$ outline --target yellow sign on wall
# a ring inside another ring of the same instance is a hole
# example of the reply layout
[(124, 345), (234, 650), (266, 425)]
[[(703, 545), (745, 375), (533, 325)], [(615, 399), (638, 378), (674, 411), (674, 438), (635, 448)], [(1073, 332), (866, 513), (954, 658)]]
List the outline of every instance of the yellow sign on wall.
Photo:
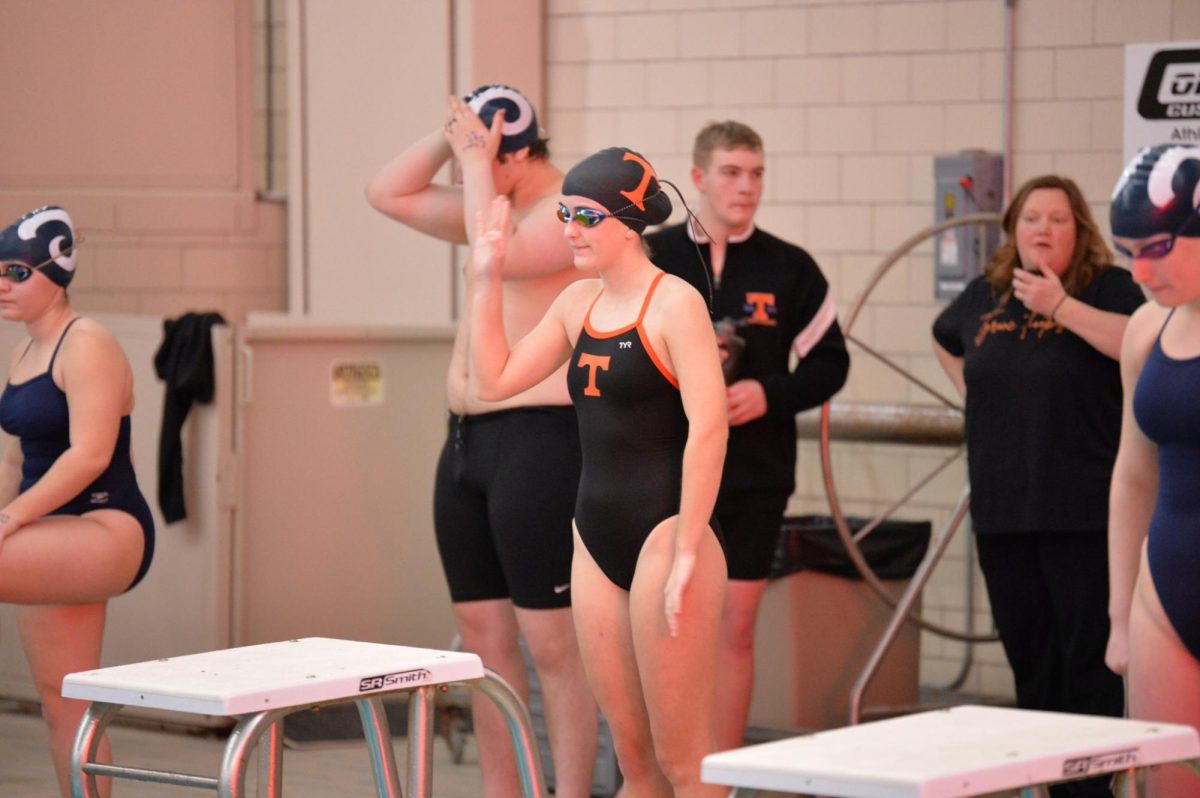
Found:
[(330, 394), (331, 404), (335, 406), (361, 406), (380, 405), (383, 399), (382, 365), (377, 362), (336, 362), (331, 365), (330, 380)]

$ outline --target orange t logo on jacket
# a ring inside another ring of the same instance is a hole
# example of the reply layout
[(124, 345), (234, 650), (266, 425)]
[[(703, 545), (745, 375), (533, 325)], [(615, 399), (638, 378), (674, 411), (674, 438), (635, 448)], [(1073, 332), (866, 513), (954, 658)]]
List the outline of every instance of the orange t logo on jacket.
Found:
[(645, 194), (648, 188), (650, 179), (657, 176), (650, 164), (632, 152), (626, 152), (623, 159), (637, 162), (643, 169), (643, 175), (640, 183), (632, 192), (621, 190), (619, 193), (626, 198), (641, 211), (645, 210), (644, 204)]
[(596, 386), (596, 375), (597, 369), (602, 370), (608, 370), (611, 359), (611, 356), (599, 356), (584, 352), (580, 354), (579, 361), (577, 365), (589, 369), (588, 384), (584, 391), (584, 396), (593, 396), (597, 397), (601, 395), (600, 391)]
[(752, 292), (746, 292), (746, 304), (753, 307), (753, 313), (746, 319), (746, 323), (767, 326), (776, 326), (776, 320), (771, 318), (767, 311), (767, 307), (774, 307), (776, 299), (774, 293)]

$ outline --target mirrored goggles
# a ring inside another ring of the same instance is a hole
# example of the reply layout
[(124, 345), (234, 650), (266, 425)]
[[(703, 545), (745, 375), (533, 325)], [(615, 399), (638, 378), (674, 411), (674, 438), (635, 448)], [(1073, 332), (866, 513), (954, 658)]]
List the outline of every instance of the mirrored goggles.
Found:
[(1172, 251), (1177, 237), (1193, 220), (1200, 211), (1200, 208), (1189, 216), (1175, 233), (1165, 238), (1158, 239), (1144, 244), (1138, 248), (1136, 252), (1130, 250), (1115, 241), (1113, 243), (1117, 252), (1131, 259), (1160, 259), (1165, 257)]
[[(0, 264), (0, 276), (9, 282), (22, 283), (34, 276), (34, 272), (54, 263), (54, 258), (48, 258), (35, 266), (20, 262)], [(59, 254), (60, 258), (66, 254), (70, 254), (74, 247), (72, 244)]]
[(611, 214), (588, 208), (577, 208), (572, 210), (560, 202), (557, 212), (558, 219), (565, 224), (572, 221), (585, 228), (590, 228), (599, 224)]
[(1121, 254), (1131, 259), (1160, 259), (1166, 257), (1172, 250), (1177, 236), (1172, 235), (1166, 238), (1151, 242), (1140, 247), (1136, 251), (1131, 251), (1114, 241), (1114, 248)]

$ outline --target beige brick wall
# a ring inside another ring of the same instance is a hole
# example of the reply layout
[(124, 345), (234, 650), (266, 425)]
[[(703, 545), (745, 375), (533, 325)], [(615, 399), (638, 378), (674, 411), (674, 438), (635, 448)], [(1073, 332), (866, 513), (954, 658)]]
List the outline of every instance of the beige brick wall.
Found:
[[(1003, 149), (1004, 1), (995, 0), (627, 0), (599, 3), (582, 0), (548, 0), (547, 124), (557, 160), (565, 165), (603, 146), (622, 144), (646, 153), (661, 174), (687, 189), (691, 138), (704, 121), (734, 116), (756, 127), (767, 142), (767, 184), (759, 224), (810, 249), (829, 277), (843, 315), (886, 254), (933, 219), (932, 157), (968, 148)], [(1016, 17), (1014, 182), (1052, 170), (1078, 180), (1101, 219), (1122, 158), (1123, 45), (1129, 42), (1200, 39), (1200, 4), (1192, 0), (1018, 0)], [(932, 298), (932, 249), (927, 242), (897, 264), (875, 290), (852, 332), (949, 395), (952, 390), (930, 353), (929, 327), (940, 306)], [(834, 466), (843, 502), (852, 513), (871, 514), (914, 485), (946, 454), (941, 449), (837, 443)], [(844, 400), (932, 403), (924, 392), (857, 350)], [(961, 628), (964, 622), (964, 545), (956, 540), (924, 598), (927, 618)], [(917, 494), (902, 514), (942, 522), (963, 482), (965, 469), (958, 463)], [(1011, 677), (998, 645), (979, 646), (964, 689), (1000, 696), (1012, 695)], [(815, 443), (803, 444), (792, 512), (827, 512)], [(920, 675), (925, 683), (941, 683), (957, 673), (964, 646), (925, 634)], [(976, 626), (991, 628), (984, 589), (976, 572)]]
[[(73, 3), (69, 15), (43, 3), (8, 4), (5, 11), (5, 27), (18, 32), (55, 30), (54, 69), (29, 69), (47, 58), (44, 37), (16, 34), (0, 54), (4, 74), (35, 76), (34, 90), (11, 93), (8, 110), (12, 118), (54, 123), (13, 127), (0, 150), (0, 226), (41, 203), (67, 206), (83, 236), (78, 276), (71, 289), (72, 302), (80, 311), (174, 316), (190, 310), (218, 310), (232, 321), (240, 321), (249, 310), (281, 310), (284, 306), (285, 206), (256, 200), (259, 184), (254, 133), (255, 104), (263, 98), (256, 79), (253, 0), (215, 0), (209, 3)], [(188, 33), (166, 37), (146, 34), (157, 29)]]
[[(620, 143), (645, 151), (662, 174), (686, 188), (692, 135), (707, 120), (734, 116), (755, 126), (766, 140), (768, 174), (761, 226), (808, 247), (823, 266), (844, 315), (886, 253), (933, 218), (933, 156), (975, 146), (998, 151), (1003, 143), (1004, 1), (996, 0), (546, 0), (546, 96), (542, 115), (559, 162), (565, 165), (603, 146)], [(250, 310), (281, 310), (285, 303), (285, 206), (256, 199), (266, 175), (265, 84), (271, 79), (277, 102), (272, 187), (286, 185), (284, 0), (214, 0), (210, 3), (152, 4), (79, 4), (66, 19), (34, 3), (13, 5), (5, 23), (13, 30), (56, 29), (58, 70), (41, 72), (44, 91), (13, 95), (9, 113), (20, 119), (58, 119), (62, 97), (73, 97), (71, 124), (13, 133), (0, 152), (0, 224), (45, 201), (65, 203), (88, 238), (72, 295), (81, 310), (169, 315), (214, 308), (237, 322)], [(1016, 23), (1014, 180), (1056, 170), (1077, 179), (1100, 215), (1122, 158), (1122, 46), (1128, 42), (1200, 39), (1200, 2), (1184, 0), (1018, 0)], [(876, 289), (852, 332), (944, 392), (951, 390), (929, 353), (928, 327), (939, 307), (932, 298), (931, 248), (927, 242), (897, 264)], [(870, 514), (919, 481), (944, 452), (906, 447), (838, 444), (835, 467), (848, 512)], [(847, 400), (929, 402), (923, 391), (865, 355), (856, 352)], [(963, 548), (960, 540), (934, 578), (924, 604), (930, 620), (963, 624)], [(903, 514), (941, 522), (962, 481), (962, 466), (954, 466), (918, 494)], [(793, 512), (826, 511), (815, 445), (802, 447)], [(981, 647), (966, 688), (1004, 695), (1012, 688), (998, 647)], [(957, 671), (962, 645), (925, 636), (921, 678), (935, 684)], [(5, 73), (21, 74), (44, 57), (38, 38), (17, 36), (0, 54)], [(194, 34), (172, 38), (170, 47), (149, 50), (136, 34), (151, 24)], [(262, 41), (273, 36), (276, 62), (266, 63)], [(974, 612), (978, 626), (989, 625), (985, 603)]]

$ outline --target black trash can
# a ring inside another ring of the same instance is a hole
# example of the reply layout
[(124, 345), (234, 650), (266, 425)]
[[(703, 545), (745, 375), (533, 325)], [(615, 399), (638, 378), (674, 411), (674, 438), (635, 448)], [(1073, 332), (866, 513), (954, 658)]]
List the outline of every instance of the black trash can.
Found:
[[(804, 515), (785, 517), (778, 541), (770, 575), (771, 579), (781, 578), (805, 569), (853, 579), (862, 579), (838, 534), (834, 520), (831, 516)], [(858, 544), (863, 556), (880, 579), (907, 579), (913, 575), (926, 554), (931, 536), (931, 523), (927, 521), (907, 521), (889, 520), (882, 523)], [(856, 533), (867, 525), (871, 519), (851, 517), (846, 519), (851, 531)]]
[[(765, 729), (816, 730), (840, 727), (848, 722), (849, 696), (854, 682), (883, 634), (892, 612), (859, 575), (839, 537), (832, 517), (808, 515), (785, 518), (778, 542), (771, 578), (760, 607), (755, 662), (755, 690), (751, 708), (751, 725)], [(925, 521), (887, 521), (861, 541), (864, 557), (895, 594), (901, 593), (926, 553), (932, 525)], [(920, 631), (908, 623), (903, 626), (864, 698), (865, 706), (905, 706), (917, 703), (920, 662)], [(861, 530), (869, 519), (849, 518), (851, 530)]]

